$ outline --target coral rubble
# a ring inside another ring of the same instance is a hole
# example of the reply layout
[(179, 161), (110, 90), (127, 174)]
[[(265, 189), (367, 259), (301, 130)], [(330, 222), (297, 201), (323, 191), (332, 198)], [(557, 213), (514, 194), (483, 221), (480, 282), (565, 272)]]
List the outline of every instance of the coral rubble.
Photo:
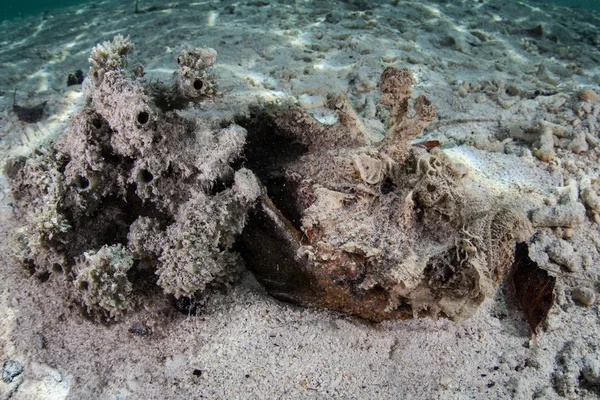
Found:
[[(248, 208), (259, 195), (258, 183), (252, 172), (246, 169), (235, 170), (232, 165), (239, 156), (245, 143), (246, 131), (238, 126), (214, 128), (199, 120), (187, 119), (172, 111), (163, 111), (155, 104), (141, 75), (131, 76), (127, 72), (127, 54), (133, 47), (127, 38), (118, 35), (114, 40), (95, 47), (90, 57), (91, 67), (83, 87), (87, 105), (71, 119), (70, 127), (50, 150), (27, 159), (12, 160), (5, 169), (23, 225), (15, 235), (17, 257), (31, 274), (42, 277), (60, 273), (76, 301), (92, 315), (105, 319), (117, 318), (134, 305), (137, 281), (132, 276), (159, 276), (154, 281), (167, 292), (179, 296), (192, 296), (211, 285), (232, 281), (241, 265), (239, 255), (231, 250), (234, 238), (244, 227)], [(185, 49), (180, 56), (179, 76), (171, 93), (178, 93), (186, 100), (214, 95), (214, 82), (208, 79), (207, 70), (213, 63), (217, 53), (211, 49)], [(197, 83), (206, 78), (206, 84)]]

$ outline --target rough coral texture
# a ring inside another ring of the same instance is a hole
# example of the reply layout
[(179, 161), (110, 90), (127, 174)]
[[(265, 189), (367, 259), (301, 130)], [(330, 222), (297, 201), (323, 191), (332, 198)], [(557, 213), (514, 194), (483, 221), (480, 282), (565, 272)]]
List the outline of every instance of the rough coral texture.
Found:
[[(409, 145), (435, 115), (435, 108), (424, 95), (414, 101), (415, 115), (409, 118), (409, 102), (413, 80), (409, 71), (389, 68), (381, 76), (382, 103), (391, 107), (388, 133), (381, 142), (372, 143), (363, 125), (342, 96), (330, 96), (327, 105), (338, 112), (339, 122), (333, 125), (322, 125), (301, 109), (294, 108), (273, 117), (269, 139), (257, 139), (252, 136), (264, 134), (264, 128), (251, 130), (249, 141), (254, 147), (247, 149), (248, 166), (255, 171), (268, 190), (252, 213), (242, 237), (246, 262), (273, 296), (300, 304), (334, 309), (377, 321), (389, 318), (406, 318), (420, 316), (445, 316), (456, 319), (470, 316), (508, 270), (513, 258), (515, 241), (523, 241), (531, 235), (531, 226), (525, 215), (489, 195), (482, 198), (473, 195), (462, 182), (462, 175), (439, 147), (429, 151)], [(287, 149), (288, 154), (265, 157), (274, 142)]]
[[(130, 275), (145, 276), (176, 297), (194, 295), (212, 285), (232, 282), (241, 264), (239, 257), (232, 249), (235, 236), (243, 229), (248, 209), (260, 194), (258, 183), (252, 172), (243, 168), (236, 171), (231, 165), (240, 157), (246, 138), (246, 130), (234, 124), (224, 128), (211, 127), (201, 121), (187, 119), (172, 111), (164, 111), (155, 103), (143, 78), (126, 73), (127, 55), (132, 46), (127, 38), (118, 35), (114, 40), (95, 47), (90, 57), (91, 67), (83, 87), (87, 105), (71, 119), (70, 127), (49, 151), (24, 159), (11, 160), (6, 170), (22, 225), (15, 235), (15, 255), (32, 274), (39, 276), (61, 273), (68, 288), (89, 313), (106, 319), (117, 318), (135, 304), (136, 281), (129, 279)], [(194, 81), (187, 78), (206, 76), (206, 69), (214, 63), (216, 55), (214, 49), (185, 49), (180, 56), (180, 74), (185, 63), (185, 72), (172, 84), (181, 92), (186, 84), (194, 92)], [(214, 92), (206, 91), (202, 95), (209, 97)]]
[[(585, 206), (579, 201), (579, 188), (577, 183), (573, 178), (566, 187), (557, 188), (556, 196), (558, 204), (544, 206), (533, 211), (531, 215), (531, 221), (535, 227), (575, 227), (581, 224), (585, 220), (586, 212)], [(582, 192), (582, 197), (585, 195)], [(587, 193), (588, 197), (591, 194)], [(584, 196), (584, 201), (587, 199)], [(585, 182), (582, 184), (585, 186)]]
[(74, 267), (76, 273), (75, 286), (81, 292), (81, 296), (88, 312), (93, 313), (99, 312), (106, 313), (113, 318), (119, 317), (131, 307), (132, 295), (132, 284), (129, 280), (127, 274), (133, 265), (133, 258), (128, 250), (118, 243), (117, 245), (105, 246), (96, 252), (92, 251), (84, 253), (82, 260)]
[(207, 69), (215, 63), (217, 54), (215, 50), (211, 48), (189, 48), (185, 47), (182, 51), (177, 59), (179, 67), (177, 88), (180, 95), (188, 99), (193, 100), (216, 94), (217, 90), (217, 86), (214, 77), (207, 73)]

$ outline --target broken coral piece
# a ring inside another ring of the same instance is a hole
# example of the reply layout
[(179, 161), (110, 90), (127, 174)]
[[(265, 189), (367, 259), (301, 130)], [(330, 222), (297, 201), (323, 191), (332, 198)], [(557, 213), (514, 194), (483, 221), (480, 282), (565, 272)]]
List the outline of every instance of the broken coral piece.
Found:
[(535, 227), (575, 227), (579, 225), (585, 220), (586, 212), (585, 206), (579, 201), (579, 188), (576, 181), (572, 179), (569, 184), (563, 187), (556, 188), (557, 204), (547, 205), (534, 210), (531, 215), (531, 221)]
[[(555, 136), (562, 138), (569, 137), (573, 135), (570, 128), (566, 127), (542, 120), (540, 120), (538, 125), (539, 131), (539, 137), (536, 144), (533, 149), (533, 154), (540, 160), (546, 162), (552, 161), (556, 157), (555, 146)], [(573, 141), (571, 142), (570, 149), (575, 152), (579, 152), (586, 151), (588, 147), (586, 143), (581, 143), (582, 139), (585, 142), (585, 138), (578, 134), (575, 134)]]
[(576, 202), (566, 204), (561, 204), (542, 207), (533, 211), (531, 217), (531, 221), (535, 227), (575, 227), (581, 224), (585, 219), (586, 212), (585, 207), (582, 203)]
[(600, 100), (600, 97), (595, 92), (592, 88), (583, 88), (578, 92), (578, 96), (579, 100), (589, 102), (596, 102)]
[[(273, 297), (303, 305), (333, 309), (375, 321), (426, 316), (459, 319), (470, 316), (508, 270), (513, 260), (515, 241), (525, 241), (531, 234), (531, 225), (523, 213), (489, 195), (487, 205), (472, 199), (461, 182), (462, 175), (439, 147), (429, 151), (408, 145), (424, 129), (435, 114), (433, 106), (424, 95), (417, 98), (415, 116), (408, 117), (412, 78), (408, 70), (386, 69), (381, 77), (382, 103), (392, 107), (388, 134), (380, 143), (371, 143), (368, 133), (343, 96), (330, 96), (328, 105), (339, 114), (339, 123), (324, 126), (300, 108), (274, 114), (267, 127), (247, 122), (250, 146), (246, 148), (247, 166), (256, 172), (266, 189), (257, 207), (251, 210), (248, 222), (241, 237), (244, 260)], [(273, 155), (273, 143), (283, 150)]]
[(583, 177), (579, 183), (580, 189), (580, 193), (581, 199), (587, 208), (592, 214), (596, 214), (600, 213), (600, 197), (595, 190), (589, 177)]
[[(156, 282), (164, 291), (177, 297), (201, 294), (209, 287), (234, 281), (240, 267), (239, 255), (232, 249), (235, 236), (243, 229), (248, 209), (260, 194), (258, 182), (251, 171), (243, 168), (235, 170), (232, 164), (242, 153), (247, 133), (241, 126), (213, 127), (198, 120), (186, 118), (172, 111), (164, 111), (155, 104), (141, 75), (131, 75), (126, 72), (127, 56), (132, 47), (128, 39), (120, 35), (92, 49), (91, 67), (83, 87), (87, 105), (71, 118), (69, 127), (51, 149), (43, 154), (9, 161), (6, 171), (22, 226), (15, 232), (15, 255), (29, 272), (38, 276), (61, 275), (72, 297), (91, 315), (103, 320), (117, 319), (136, 304), (140, 285)], [(189, 67), (188, 74), (202, 76), (205, 67), (213, 63), (216, 51), (203, 48), (186, 50), (181, 54), (211, 54), (211, 59)], [(179, 78), (174, 85), (195, 84)], [(131, 281), (130, 276), (142, 277)]]

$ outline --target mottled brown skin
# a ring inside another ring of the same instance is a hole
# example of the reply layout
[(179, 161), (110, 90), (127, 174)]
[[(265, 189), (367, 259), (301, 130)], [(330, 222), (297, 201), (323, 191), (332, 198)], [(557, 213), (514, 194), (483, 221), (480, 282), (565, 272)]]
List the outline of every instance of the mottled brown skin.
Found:
[[(330, 263), (327, 268), (322, 268), (306, 260), (295, 257), (294, 251), (303, 243), (310, 242), (309, 238), (296, 229), (292, 225), (276, 208), (267, 195), (263, 195), (259, 205), (251, 212), (248, 224), (251, 228), (244, 231), (241, 238), (246, 265), (266, 288), (270, 295), (281, 300), (302, 306), (334, 310), (376, 322), (380, 322), (387, 319), (407, 319), (413, 317), (412, 312), (405, 310), (385, 310), (388, 303), (388, 294), (382, 287), (366, 291), (357, 287), (356, 273), (340, 274), (341, 263)], [(348, 253), (348, 257), (356, 257)]]
[[(469, 317), (485, 298), (487, 289), (494, 286), (506, 273), (512, 259), (515, 231), (523, 217), (508, 210), (504, 213), (484, 211), (475, 217), (464, 218), (476, 210), (467, 207), (461, 176), (441, 149), (427, 141), (423, 149), (409, 145), (435, 116), (435, 108), (423, 94), (414, 101), (415, 116), (408, 118), (412, 79), (410, 71), (387, 68), (381, 78), (382, 103), (391, 107), (389, 131), (382, 141), (373, 144), (360, 119), (342, 94), (328, 96), (327, 106), (338, 113), (338, 123), (324, 126), (299, 107), (270, 116), (272, 123), (249, 130), (250, 141), (257, 147), (245, 149), (249, 168), (254, 169), (265, 187), (259, 203), (250, 211), (248, 223), (240, 237), (242, 253), (248, 267), (273, 297), (299, 305), (334, 310), (375, 322), (424, 316), (458, 319)], [(288, 153), (295, 143), (301, 143), (304, 150)], [(280, 153), (274, 155), (271, 143), (276, 143)]]

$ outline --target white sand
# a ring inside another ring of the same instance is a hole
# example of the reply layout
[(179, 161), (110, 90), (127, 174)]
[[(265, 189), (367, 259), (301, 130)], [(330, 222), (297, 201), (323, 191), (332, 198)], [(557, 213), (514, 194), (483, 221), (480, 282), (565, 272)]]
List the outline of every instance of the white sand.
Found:
[[(142, 9), (158, 5), (162, 10), (134, 15), (132, 2), (106, 1), (83, 7), (51, 11), (45, 15), (0, 23), (0, 160), (26, 153), (58, 136), (83, 101), (79, 86), (66, 87), (66, 76), (78, 69), (86, 70), (89, 51), (97, 43), (125, 33), (137, 47), (129, 64), (143, 63), (149, 79), (171, 79), (175, 66), (174, 59), (182, 44), (211, 46), (219, 52), (215, 73), (225, 94), (219, 103), (201, 112), (224, 119), (244, 111), (251, 103), (298, 99), (306, 107), (321, 107), (320, 97), (331, 91), (345, 92), (377, 136), (384, 129), (376, 114), (378, 76), (387, 65), (410, 67), (418, 81), (414, 91), (427, 94), (438, 108), (438, 118), (420, 140), (439, 139), (453, 159), (468, 166), (471, 186), (483, 185), (530, 210), (555, 201), (554, 188), (584, 176), (599, 178), (597, 147), (576, 155), (566, 148), (571, 138), (557, 138), (557, 158), (548, 164), (529, 155), (533, 145), (526, 132), (541, 119), (571, 126), (581, 122), (592, 136), (598, 138), (597, 102), (579, 117), (577, 93), (584, 86), (600, 92), (599, 14), (532, 2), (476, 1), (387, 2), (340, 1), (252, 2), (214, 1), (169, 3), (141, 0)], [(6, 244), (15, 223), (5, 182), (0, 178), (0, 249), (0, 361), (15, 360), (24, 365), (24, 373), (11, 384), (0, 382), (0, 395), (14, 399), (69, 399), (396, 398), (440, 399), (525, 398), (598, 398), (600, 394), (599, 303), (586, 307), (572, 300), (571, 291), (584, 286), (597, 291), (600, 272), (600, 233), (590, 214), (575, 230), (540, 228), (537, 235), (565, 239), (576, 249), (576, 270), (569, 271), (540, 252), (537, 262), (557, 276), (556, 304), (538, 336), (533, 339), (518, 310), (509, 283), (501, 286), (495, 299), (487, 299), (472, 319), (461, 322), (421, 320), (390, 321), (375, 325), (324, 311), (301, 309), (270, 299), (249, 274), (227, 293), (213, 295), (201, 316), (189, 317), (179, 314), (169, 302), (149, 294), (146, 309), (130, 313), (122, 322), (106, 327), (86, 320), (61, 297), (60, 281), (40, 283), (30, 278), (8, 258)], [(36, 124), (21, 123), (12, 111), (12, 93), (15, 88), (20, 106), (48, 102), (43, 120)], [(149, 337), (133, 336), (127, 329), (142, 321), (154, 331)], [(523, 96), (497, 95), (494, 86), (514, 86)], [(542, 37), (526, 32), (542, 24)]]

